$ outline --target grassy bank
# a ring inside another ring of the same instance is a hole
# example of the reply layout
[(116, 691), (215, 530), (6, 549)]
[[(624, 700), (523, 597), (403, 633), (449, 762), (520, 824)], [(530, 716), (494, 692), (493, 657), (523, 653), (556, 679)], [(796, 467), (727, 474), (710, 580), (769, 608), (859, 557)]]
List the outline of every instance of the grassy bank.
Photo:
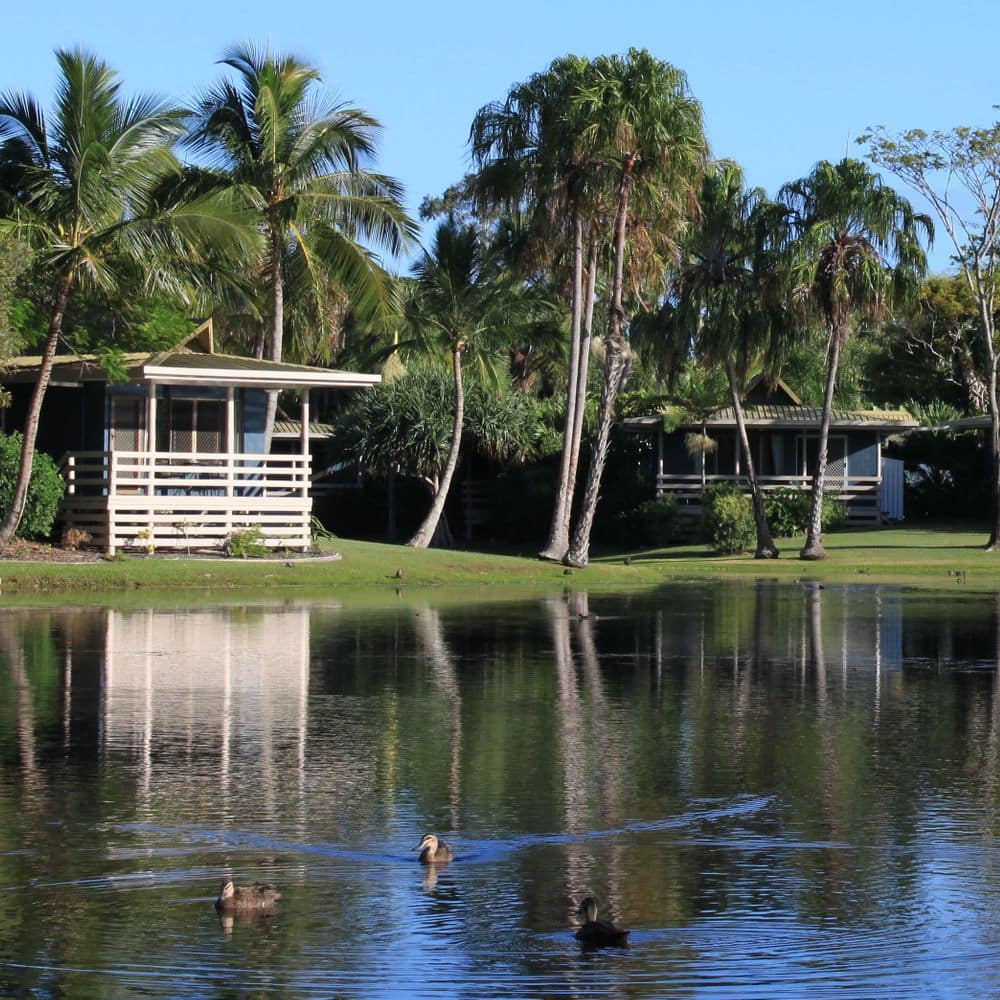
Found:
[(109, 592), (213, 593), (314, 592), (327, 596), (365, 591), (373, 595), (417, 588), (456, 588), (469, 597), (495, 588), (539, 590), (571, 586), (591, 589), (644, 588), (673, 579), (747, 577), (790, 579), (895, 581), (942, 587), (1000, 586), (1000, 555), (983, 552), (985, 533), (946, 526), (850, 530), (827, 535), (828, 560), (815, 564), (798, 560), (799, 540), (785, 540), (781, 560), (761, 562), (748, 557), (720, 557), (701, 546), (682, 546), (642, 552), (598, 554), (587, 569), (570, 571), (528, 556), (418, 549), (342, 539), (330, 543), (343, 557), (335, 561), (265, 561), (130, 556), (116, 561), (76, 564), (0, 561), (0, 592), (7, 601), (43, 594), (73, 593), (74, 600), (98, 600)]

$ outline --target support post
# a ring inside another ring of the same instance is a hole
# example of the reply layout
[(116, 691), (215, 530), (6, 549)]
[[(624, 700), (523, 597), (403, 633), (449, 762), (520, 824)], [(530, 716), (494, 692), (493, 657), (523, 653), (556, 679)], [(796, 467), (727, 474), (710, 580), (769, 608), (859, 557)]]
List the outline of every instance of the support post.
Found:
[(155, 461), (156, 439), (156, 423), (157, 419), (156, 406), (156, 384), (151, 381), (147, 383), (146, 414), (146, 431), (143, 437), (147, 454), (146, 460), (147, 468), (147, 495), (151, 497), (155, 495)]
[(235, 444), (235, 393), (233, 385), (228, 385), (226, 389), (226, 416), (225, 431), (226, 465), (226, 497), (234, 497), (234, 466)]

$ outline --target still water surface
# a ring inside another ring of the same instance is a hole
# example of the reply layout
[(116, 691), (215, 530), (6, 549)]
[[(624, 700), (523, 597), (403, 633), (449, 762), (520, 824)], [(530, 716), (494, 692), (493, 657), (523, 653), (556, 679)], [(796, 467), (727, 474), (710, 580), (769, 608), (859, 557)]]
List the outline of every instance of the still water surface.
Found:
[[(505, 603), (436, 606), (399, 599), (378, 610), (305, 603), (161, 610), (71, 609), (0, 612), (0, 996), (525, 996), (994, 996), (1000, 994), (1000, 692), (1000, 595), (736, 581), (677, 585), (641, 595), (593, 596), (577, 593)], [(212, 902), (223, 874), (278, 884), (284, 895), (276, 916), (248, 921), (219, 919)], [(632, 933), (630, 949), (582, 952), (572, 936), (574, 904), (587, 893)], [(416, 865), (414, 847), (427, 830), (453, 843), (459, 859), (434, 871)]]

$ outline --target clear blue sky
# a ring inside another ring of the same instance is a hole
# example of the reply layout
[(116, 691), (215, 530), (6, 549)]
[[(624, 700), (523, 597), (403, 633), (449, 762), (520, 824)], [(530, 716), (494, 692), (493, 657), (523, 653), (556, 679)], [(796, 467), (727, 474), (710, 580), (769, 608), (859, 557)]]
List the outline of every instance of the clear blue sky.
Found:
[[(714, 3), (610, 0), (509, 0), (503, 3), (429, 1), (338, 4), (335, 0), (297, 0), (293, 3), (222, 0), (103, 0), (95, 4), (51, 0), (47, 4), (6, 3), (0, 54), (0, 90), (27, 89), (48, 102), (55, 76), (53, 49), (83, 45), (120, 71), (127, 90), (155, 91), (185, 100), (219, 75), (215, 62), (224, 48), (241, 40), (268, 43), (274, 51), (294, 53), (318, 65), (330, 90), (376, 115), (385, 128), (377, 167), (402, 181), (412, 211), (426, 194), (439, 193), (468, 169), (467, 133), (477, 108), (504, 95), (509, 87), (568, 51), (589, 56), (641, 47), (687, 71), (693, 92), (702, 102), (714, 155), (732, 157), (743, 165), (749, 182), (774, 191), (784, 182), (806, 174), (816, 161), (861, 153), (852, 140), (868, 126), (946, 128), (959, 124), (986, 125), (994, 120), (993, 104), (1000, 104), (996, 49), (1000, 31), (1000, 4), (994, 0), (866, 0), (842, 0), (824, 5), (807, 0), (718, 0)], [(949, 259), (943, 238), (931, 258), (942, 269)]]

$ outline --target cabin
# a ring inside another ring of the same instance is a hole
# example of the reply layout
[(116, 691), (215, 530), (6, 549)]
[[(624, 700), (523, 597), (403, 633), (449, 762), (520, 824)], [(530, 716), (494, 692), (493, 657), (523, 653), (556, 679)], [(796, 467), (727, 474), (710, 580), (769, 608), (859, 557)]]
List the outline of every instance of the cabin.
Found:
[[(182, 344), (165, 352), (125, 354), (126, 382), (113, 382), (94, 356), (56, 356), (39, 423), (37, 448), (55, 457), (68, 483), (60, 516), (65, 529), (78, 529), (111, 554), (125, 548), (145, 551), (221, 549), (236, 531), (259, 529), (262, 543), (272, 549), (306, 550), (311, 546), (312, 486), (309, 401), (310, 389), (354, 389), (378, 384), (381, 376), (226, 355), (215, 351), (211, 321), (204, 323)], [(11, 358), (0, 377), (12, 397), (11, 407), (0, 411), (1, 430), (20, 430), (41, 362), (41, 357)], [(301, 420), (281, 424), (275, 448), (264, 454), (267, 390), (292, 390), (301, 396)]]
[[(907, 411), (878, 409), (860, 410), (834, 409), (829, 432), (826, 489), (847, 505), (849, 523), (868, 524), (903, 518), (903, 487), (902, 462), (882, 457), (885, 438), (916, 428), (919, 424)], [(626, 430), (656, 434), (655, 469), (656, 497), (672, 493), (691, 514), (698, 510), (704, 486), (720, 482), (746, 483), (733, 405), (721, 406), (701, 420), (685, 419), (672, 430), (666, 430), (670, 414), (630, 418), (625, 421)], [(772, 385), (758, 377), (749, 383), (743, 398), (744, 417), (759, 483), (764, 491), (780, 487), (810, 490), (816, 461), (822, 408), (805, 404), (780, 378)], [(705, 451), (695, 446), (700, 439), (711, 439)]]

